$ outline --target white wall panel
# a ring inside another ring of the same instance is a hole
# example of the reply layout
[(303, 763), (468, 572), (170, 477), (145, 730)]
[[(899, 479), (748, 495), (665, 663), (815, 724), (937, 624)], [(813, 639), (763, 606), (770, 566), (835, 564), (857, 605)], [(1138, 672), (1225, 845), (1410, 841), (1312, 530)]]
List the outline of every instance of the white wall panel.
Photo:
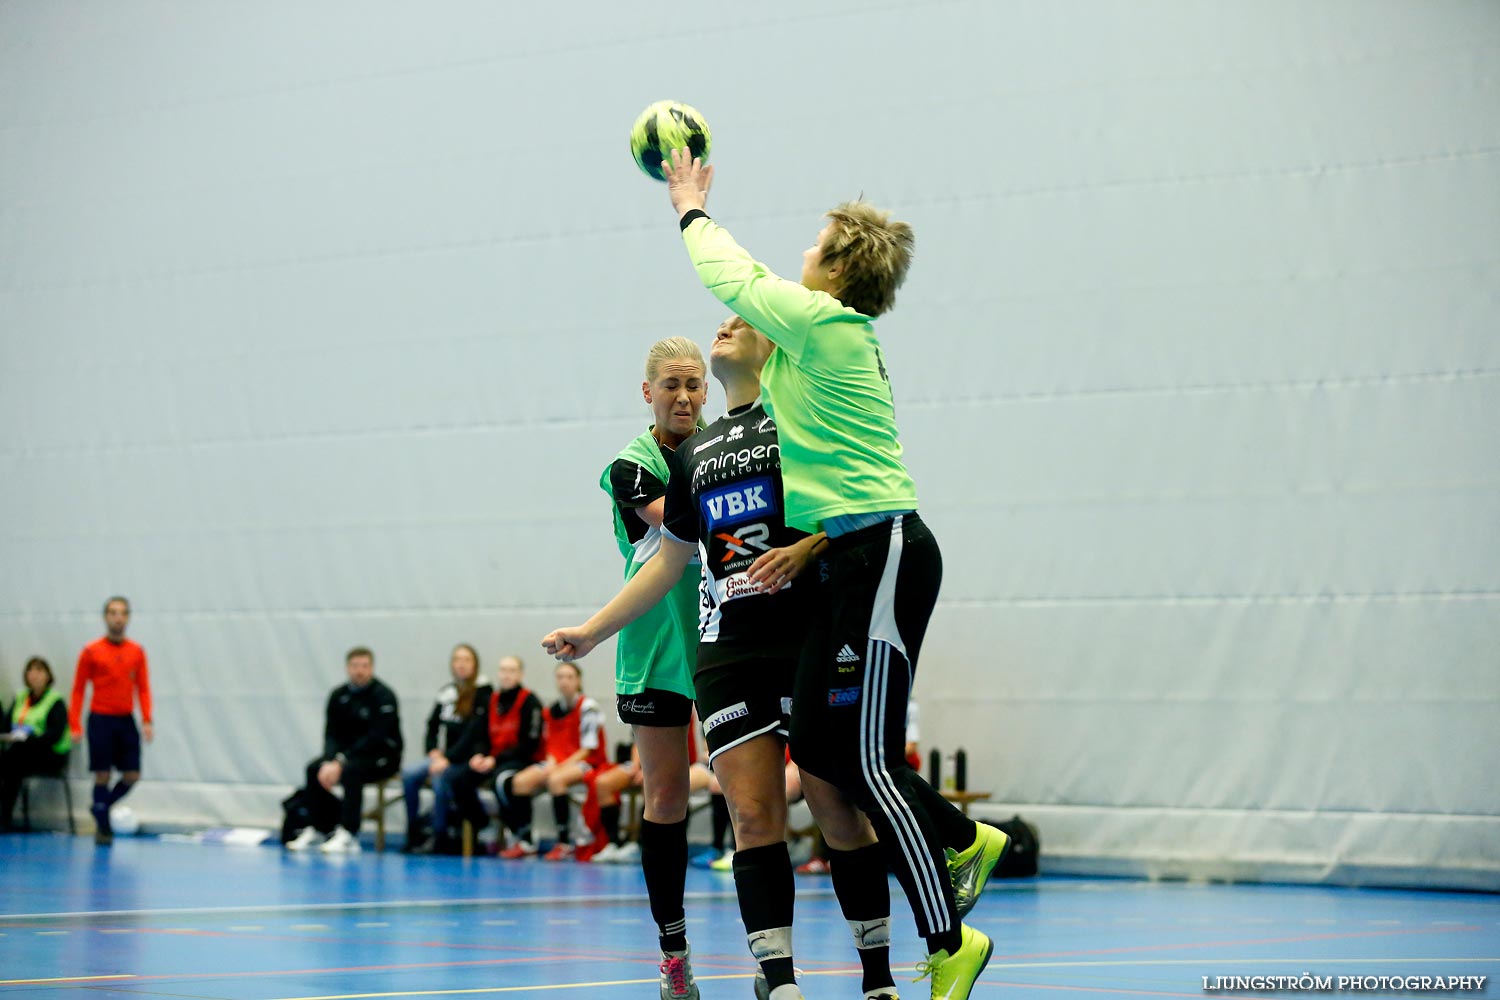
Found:
[[(995, 811), (1036, 817), (1054, 863), (1078, 870), (1412, 881), (1494, 888), (1500, 878), (1500, 788), (1492, 778), (1500, 688), (1500, 211), (1500, 7), (1483, 0), (1188, 3), (1181, 0), (782, 2), (675, 13), (622, 4), (134, 3), (0, 4), (0, 673), (12, 679), (34, 651), (68, 674), (108, 592), (130, 593), (152, 662), (160, 725), (137, 802), (149, 822), (266, 822), (316, 745), (321, 705), (349, 645), (374, 645), (413, 743), (453, 642), (478, 644), (486, 665), (598, 605), (620, 578), (597, 473), (648, 420), (637, 389), (646, 345), (673, 333), (706, 341), (723, 310), (693, 283), (661, 192), (625, 160), (625, 128), (642, 105), (669, 94), (698, 104), (714, 124), (719, 177), (710, 209), (770, 266), (793, 273), (827, 206), (862, 191), (918, 227), (918, 258), (895, 314), (881, 321), (909, 463), (946, 558), (946, 581), (918, 680), (926, 733), (964, 744)], [(608, 696), (612, 645), (588, 658), (588, 690)], [(531, 681), (550, 688), (539, 654)]]

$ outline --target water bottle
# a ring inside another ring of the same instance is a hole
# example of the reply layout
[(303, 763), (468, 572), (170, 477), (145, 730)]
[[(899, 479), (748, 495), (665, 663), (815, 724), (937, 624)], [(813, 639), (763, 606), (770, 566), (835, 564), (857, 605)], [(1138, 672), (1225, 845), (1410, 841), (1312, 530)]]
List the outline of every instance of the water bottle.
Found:
[(933, 748), (929, 754), (929, 783), (933, 788), (937, 788), (941, 787), (942, 766), (941, 761), (942, 760), (940, 752), (937, 748)]
[(957, 751), (955, 757), (954, 776), (956, 791), (963, 792), (967, 790), (967, 760), (965, 751), (961, 746)]

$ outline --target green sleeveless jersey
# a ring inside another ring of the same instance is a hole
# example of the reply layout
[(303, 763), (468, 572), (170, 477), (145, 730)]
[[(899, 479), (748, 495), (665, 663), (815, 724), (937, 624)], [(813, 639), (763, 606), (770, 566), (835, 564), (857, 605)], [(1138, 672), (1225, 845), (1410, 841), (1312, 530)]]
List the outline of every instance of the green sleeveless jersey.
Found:
[(832, 516), (917, 508), (915, 485), (902, 462), (890, 382), (871, 320), (831, 296), (777, 276), (755, 260), (710, 218), (697, 218), (682, 233), (701, 282), (725, 304), (776, 345), (760, 374), (764, 405), (779, 430), (787, 525), (809, 532), (820, 531), (823, 521)]
[[(53, 688), (49, 687), (35, 704), (31, 702), (29, 689), (24, 688), (18, 691), (12, 710), (11, 721), (12, 726), (28, 725), (39, 737), (45, 730), (48, 716), (52, 709), (61, 699), (60, 694)], [(70, 732), (65, 726), (63, 732), (50, 750), (59, 755), (67, 754), (71, 749), (72, 743)]]
[[(616, 692), (621, 695), (637, 694), (648, 688), (671, 691), (692, 699), (696, 697), (692, 679), (696, 645), (699, 604), (699, 576), (695, 558), (691, 569), (656, 606), (620, 631), (617, 640), (616, 669)], [(661, 533), (632, 512), (664, 495), (670, 470), (660, 445), (649, 429), (624, 448), (601, 476), (600, 486), (612, 499), (615, 540), (625, 562), (624, 579), (629, 580), (660, 549)]]

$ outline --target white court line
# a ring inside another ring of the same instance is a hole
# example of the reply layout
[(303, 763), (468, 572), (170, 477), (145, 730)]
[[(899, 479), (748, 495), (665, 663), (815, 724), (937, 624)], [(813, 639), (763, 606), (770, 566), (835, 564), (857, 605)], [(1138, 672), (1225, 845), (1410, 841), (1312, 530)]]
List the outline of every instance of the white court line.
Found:
[[(645, 903), (649, 899), (645, 893), (610, 895), (558, 895), (554, 896), (380, 901), (367, 901), (338, 903), (270, 904), (244, 906), (47, 912), (0, 915), (0, 923), (42, 919), (216, 915), (258, 913), (300, 913), (354, 911), (384, 909), (460, 908), (469, 909), (490, 906), (501, 908), (568, 904)], [(719, 892), (685, 892), (685, 900), (708, 901), (737, 900), (734, 890)], [(798, 896), (833, 898), (832, 888), (799, 890)]]
[[(470, 995), (534, 991), (652, 985), (659, 982), (657, 978), (480, 988), (367, 993), (288, 998), (282, 1000), (371, 1000), (375, 998)], [(1092, 961), (1088, 962), (991, 964), (990, 969), (1111, 967), (1116, 966), (1151, 966), (1217, 964), (1273, 964), (1278, 963), (1305, 964), (1310, 960), (1304, 957), (1283, 959), (1228, 959)], [(1343, 959), (1317, 959), (1316, 962), (1373, 964), (1384, 963), (1436, 963), (1500, 962), (1500, 959), (1374, 959), (1363, 957)], [(695, 977), (700, 981), (750, 979), (750, 974), (725, 974)], [(806, 976), (847, 976), (857, 974), (856, 970), (819, 970), (805, 973)], [(915, 971), (912, 967), (892, 966), (892, 973)]]
[[(640, 979), (480, 988), (367, 993), (288, 998), (282, 1000), (371, 1000), (375, 998), (470, 995), (533, 991), (651, 985), (658, 983), (659, 979)], [(991, 964), (989, 969), (1103, 967), (1120, 966), (1193, 965), (1210, 962), (1251, 964), (1264, 963), (1308, 963), (1308, 958), (1289, 959), (1179, 960), (1143, 960), (1059, 963)], [(1500, 959), (1386, 959), (1351, 958), (1347, 959), (1319, 959), (1318, 962), (1351, 963), (1482, 962), (1500, 962)], [(750, 979), (750, 974), (726, 974), (695, 977), (700, 981)], [(820, 970), (805, 973), (806, 976), (846, 976), (856, 974), (854, 970)], [(910, 967), (892, 966), (892, 973), (915, 971)]]
[[(0, 924), (29, 920), (110, 917), (140, 917), (182, 915), (205, 915), (355, 911), (383, 909), (510, 907), (568, 904), (631, 903), (649, 902), (646, 893), (613, 895), (513, 897), (345, 902), (341, 903), (263, 904), (245, 906), (38, 912), (0, 915)], [(1048, 886), (1049, 892), (1094, 891), (1137, 891), (1156, 887), (1118, 880), (1109, 880), (1097, 883), (1066, 883)], [(732, 889), (720, 892), (687, 892), (684, 899), (698, 901), (734, 901), (738, 898)], [(986, 891), (992, 893), (1035, 891), (1034, 883), (991, 886)], [(798, 898), (834, 898), (834, 890), (798, 887)]]
[(131, 980), (137, 977), (132, 974), (48, 978), (30, 979), (0, 980), (0, 986), (30, 984), (79, 983), (106, 981)]

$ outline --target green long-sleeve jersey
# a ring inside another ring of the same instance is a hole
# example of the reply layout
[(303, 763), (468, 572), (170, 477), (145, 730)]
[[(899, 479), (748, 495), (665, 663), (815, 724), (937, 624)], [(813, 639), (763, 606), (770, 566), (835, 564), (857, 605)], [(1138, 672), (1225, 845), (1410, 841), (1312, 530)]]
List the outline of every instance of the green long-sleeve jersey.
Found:
[(778, 277), (741, 248), (726, 230), (707, 217), (694, 219), (683, 231), (684, 241), (701, 281), (712, 293), (776, 345), (760, 376), (765, 407), (779, 430), (787, 524), (814, 533), (831, 516), (917, 508), (916, 488), (902, 461), (889, 378), (871, 320), (827, 294)]

